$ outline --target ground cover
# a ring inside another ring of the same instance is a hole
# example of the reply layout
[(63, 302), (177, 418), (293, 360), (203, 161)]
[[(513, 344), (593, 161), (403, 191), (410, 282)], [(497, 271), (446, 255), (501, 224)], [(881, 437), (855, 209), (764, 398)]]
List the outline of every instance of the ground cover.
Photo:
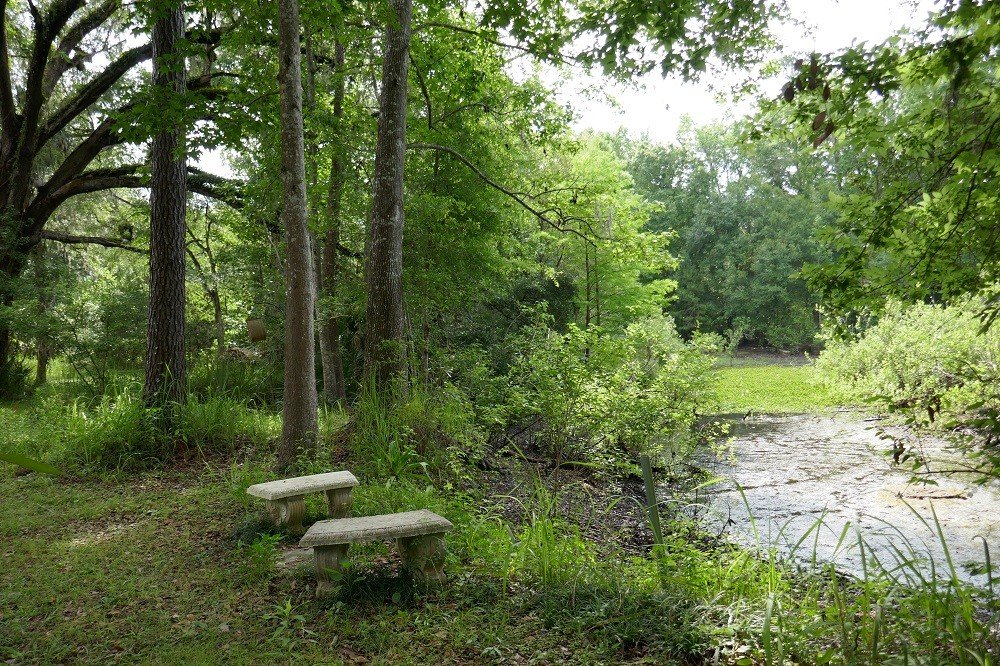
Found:
[[(997, 648), (997, 602), (990, 592), (945, 579), (902, 591), (875, 575), (868, 581), (849, 580), (831, 570), (795, 571), (769, 554), (738, 549), (696, 530), (681, 511), (686, 495), (678, 486), (662, 505), (666, 542), (655, 549), (640, 506), (641, 485), (636, 478), (595, 474), (592, 470), (556, 468), (533, 459), (532, 453), (499, 446), (458, 475), (428, 474), (410, 461), (388, 476), (343, 448), (344, 439), (329, 438), (322, 459), (306, 463), (314, 468), (349, 467), (361, 477), (354, 506), (356, 516), (426, 507), (450, 519), (457, 528), (448, 536), (448, 584), (439, 590), (414, 586), (402, 573), (398, 556), (382, 543), (355, 548), (338, 594), (323, 603), (314, 599), (309, 554), (296, 549), (296, 539), (267, 526), (259, 500), (245, 495), (246, 486), (272, 477), (274, 415), (249, 408), (224, 423), (234, 445), (204, 456), (194, 446), (183, 463), (140, 471), (88, 471), (84, 465), (55, 478), (0, 464), (0, 544), (0, 659), (12, 663), (349, 663), (396, 664), (455, 663), (716, 663), (727, 664), (838, 663), (989, 663)], [(72, 448), (92, 437), (107, 441), (116, 431), (113, 424), (91, 431), (81, 423), (110, 418), (108, 412), (51, 395), (0, 409), (10, 448), (51, 460), (75, 461)], [(745, 364), (715, 370), (730, 411), (829, 408), (833, 400), (816, 393), (811, 367)], [(326, 517), (319, 496), (308, 499), (306, 523)], [(323, 430), (335, 432), (344, 422), (331, 413)]]
[(815, 367), (810, 363), (791, 364), (787, 363), (776, 364), (763, 360), (750, 359), (737, 362), (733, 365), (721, 364), (713, 370), (715, 398), (713, 408), (716, 413), (744, 413), (750, 411), (760, 413), (801, 413), (826, 410), (838, 407), (844, 401), (823, 383)]

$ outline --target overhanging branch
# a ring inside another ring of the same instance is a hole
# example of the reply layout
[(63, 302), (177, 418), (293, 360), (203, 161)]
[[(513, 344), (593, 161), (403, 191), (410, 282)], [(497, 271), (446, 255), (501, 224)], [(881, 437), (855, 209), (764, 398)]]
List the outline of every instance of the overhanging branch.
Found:
[(578, 236), (590, 245), (596, 245), (592, 239), (578, 230), (571, 227), (567, 227), (562, 225), (548, 216), (547, 212), (534, 207), (524, 196), (500, 184), (489, 176), (470, 160), (457, 150), (443, 145), (427, 143), (409, 143), (406, 148), (413, 149), (432, 150), (447, 153), (461, 162), (487, 184), (512, 199), (544, 224), (562, 233), (568, 233)]
[(52, 231), (43, 231), (39, 234), (39, 238), (43, 240), (49, 240), (65, 244), (85, 244), (96, 245), (109, 248), (116, 248), (140, 254), (149, 254), (148, 250), (143, 248), (137, 247), (118, 240), (95, 236), (87, 236), (75, 235)]
[(105, 0), (100, 5), (94, 8), (68, 29), (64, 35), (59, 41), (54, 53), (47, 64), (43, 78), (43, 90), (46, 97), (51, 94), (62, 75), (72, 67), (77, 66), (88, 60), (90, 55), (79, 50), (80, 45), (87, 36), (106, 22), (121, 5), (121, 0)]
[(152, 57), (152, 46), (148, 44), (125, 52), (96, 77), (85, 85), (53, 114), (43, 125), (38, 138), (37, 147), (40, 148), (109, 90), (116, 82), (137, 64)]

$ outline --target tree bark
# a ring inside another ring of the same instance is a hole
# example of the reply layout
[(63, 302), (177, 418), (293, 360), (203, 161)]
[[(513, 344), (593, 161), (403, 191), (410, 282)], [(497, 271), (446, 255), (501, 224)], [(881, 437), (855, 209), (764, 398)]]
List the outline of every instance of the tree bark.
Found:
[[(13, 352), (13, 343), (10, 326), (4, 320), (0, 318), (0, 401), (16, 397), (13, 392), (14, 387), (10, 381), (14, 363)], [(0, 307), (9, 308), (13, 303), (13, 294), (5, 292), (0, 294)], [(8, 274), (0, 274), (0, 280), (9, 280)]]
[[(185, 252), (187, 177), (184, 130), (175, 127), (162, 129), (153, 138), (151, 148), (150, 291), (149, 299), (144, 397), (148, 406), (181, 401), (186, 387), (184, 348), (185, 318)], [(186, 90), (185, 60), (177, 52), (177, 41), (184, 37), (183, 5), (179, 3), (155, 21), (153, 28), (153, 83), (158, 92), (171, 98), (183, 96)]]
[[(328, 189), (327, 208), (327, 229), (324, 238), (321, 267), (321, 291), (328, 302), (333, 302), (337, 293), (338, 267), (342, 202), (345, 172), (343, 131), (342, 130), (343, 104), (345, 93), (345, 77), (344, 73), (345, 51), (343, 44), (338, 41), (335, 47), (335, 58), (336, 74), (334, 94), (334, 119), (336, 135), (334, 143)], [(342, 355), (340, 349), (340, 329), (339, 314), (335, 313), (325, 313), (321, 320), (320, 344), (323, 375), (324, 398), (327, 403), (344, 405), (346, 401)]]
[(286, 300), (283, 423), (283, 436), (278, 458), (279, 466), (286, 468), (292, 466), (300, 449), (308, 450), (315, 447), (318, 434), (317, 402), (315, 372), (314, 316), (315, 288), (307, 216), (305, 155), (303, 122), (299, 9), (297, 0), (279, 0), (278, 7), (279, 48), (279, 75), (282, 140), (281, 154), (283, 189), (283, 206), (282, 215), (286, 239)]
[[(26, 258), (24, 253), (19, 251), (16, 246), (7, 252), (0, 248), (0, 306), (6, 309), (13, 305), (15, 280), (22, 274), (26, 266)], [(7, 319), (0, 317), (0, 399), (8, 399), (17, 397), (14, 393), (16, 387), (11, 383), (12, 373), (15, 368), (14, 349), (14, 342), (10, 325)], [(1, 217), (0, 222), (7, 222)]]
[(411, 30), (412, 0), (391, 0), (393, 15), (386, 29), (374, 170), (373, 199), (365, 255), (366, 307), (364, 347), (364, 373), (366, 381), (371, 381), (375, 390), (391, 400), (405, 393), (404, 312), (402, 286), (402, 246), (404, 223), (403, 196), (407, 101), (407, 79)]

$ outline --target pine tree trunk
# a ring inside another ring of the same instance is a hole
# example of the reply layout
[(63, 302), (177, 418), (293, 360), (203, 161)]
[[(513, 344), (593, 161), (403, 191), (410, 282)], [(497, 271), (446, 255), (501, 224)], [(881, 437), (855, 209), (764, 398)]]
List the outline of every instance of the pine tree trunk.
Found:
[(300, 449), (308, 450), (314, 448), (318, 435), (317, 402), (315, 374), (314, 312), (315, 288), (307, 218), (305, 155), (303, 122), (299, 10), (297, 0), (280, 0), (278, 8), (279, 46), (279, 77), (282, 137), (281, 159), (282, 163), (283, 197), (282, 219), (286, 238), (286, 299), (283, 420), (283, 436), (278, 458), (279, 467), (286, 468), (293, 464)]
[[(147, 404), (154, 405), (181, 401), (185, 388), (184, 334), (185, 330), (185, 266), (186, 160), (183, 154), (185, 138), (182, 129), (172, 128), (158, 132), (151, 143), (150, 301), (149, 299), (144, 395)], [(182, 5), (178, 4), (156, 20), (153, 29), (153, 84), (179, 96), (184, 94), (186, 85), (184, 59), (176, 54), (176, 42), (184, 37), (184, 17)]]
[[(11, 327), (5, 318), (0, 317), (0, 399), (7, 399), (15, 397), (14, 392), (16, 388), (13, 384), (11, 374), (14, 364), (14, 348)], [(23, 256), (14, 249), (0, 253), (0, 307), (9, 308), (13, 305), (14, 297), (14, 280), (23, 272), (25, 265)], [(0, 217), (10, 210), (0, 209)]]
[[(335, 64), (337, 68), (334, 95), (334, 119), (337, 135), (334, 145), (329, 180), (327, 206), (328, 227), (324, 239), (321, 266), (321, 287), (323, 296), (331, 302), (335, 299), (337, 291), (338, 249), (340, 242), (341, 214), (345, 170), (342, 126), (345, 79), (344, 73), (345, 51), (343, 44), (338, 41), (335, 47)], [(342, 355), (340, 349), (340, 324), (338, 315), (334, 313), (322, 317), (320, 341), (323, 376), (324, 397), (327, 403), (344, 405), (346, 398)]]
[(404, 222), (403, 197), (407, 99), (407, 80), (412, 8), (411, 0), (391, 0), (394, 15), (386, 29), (374, 172), (373, 199), (366, 250), (366, 307), (364, 349), (364, 374), (367, 381), (373, 382), (376, 391), (390, 400), (405, 393), (404, 313), (402, 287), (402, 246)]
[[(10, 374), (13, 366), (13, 342), (10, 327), (4, 319), (0, 319), (0, 400), (7, 399), (14, 397)], [(2, 293), (0, 297), (0, 307), (9, 308), (13, 303), (13, 295), (8, 293)], [(10, 279), (4, 274), (0, 274), (0, 280)]]

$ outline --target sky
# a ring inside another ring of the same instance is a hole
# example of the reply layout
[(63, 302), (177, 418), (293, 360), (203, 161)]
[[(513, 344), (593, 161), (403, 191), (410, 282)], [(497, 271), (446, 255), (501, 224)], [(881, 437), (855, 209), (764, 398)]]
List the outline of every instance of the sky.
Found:
[[(623, 126), (634, 136), (646, 135), (657, 142), (672, 143), (684, 116), (690, 116), (696, 124), (706, 124), (749, 114), (753, 109), (753, 100), (734, 100), (726, 91), (741, 80), (745, 73), (730, 73), (722, 76), (722, 82), (714, 91), (707, 81), (686, 83), (678, 79), (663, 79), (658, 72), (646, 76), (640, 89), (630, 89), (612, 84), (598, 77), (576, 75), (567, 81), (565, 76), (557, 85), (558, 96), (573, 106), (576, 112), (575, 128), (579, 130), (592, 129), (612, 132)], [(798, 23), (778, 26), (776, 33), (784, 53), (807, 54), (813, 52), (831, 52), (849, 46), (855, 41), (880, 42), (902, 28), (922, 25), (935, 4), (933, 0), (787, 0), (792, 18)], [(764, 86), (764, 91), (777, 97), (783, 80), (775, 79)], [(605, 91), (599, 96), (585, 93), (587, 89)]]

